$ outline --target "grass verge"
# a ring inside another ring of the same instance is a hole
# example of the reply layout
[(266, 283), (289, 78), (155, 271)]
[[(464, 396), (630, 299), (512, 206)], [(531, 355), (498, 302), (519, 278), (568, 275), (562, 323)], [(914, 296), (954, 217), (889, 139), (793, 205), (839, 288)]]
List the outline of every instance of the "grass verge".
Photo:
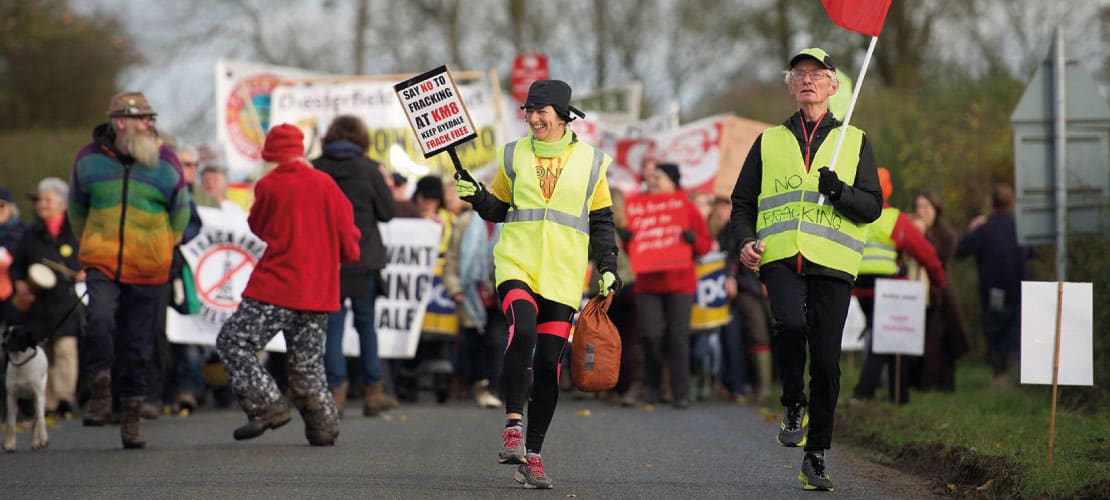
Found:
[(1079, 413), (1057, 407), (1054, 469), (1047, 467), (1047, 452), (1052, 389), (1046, 386), (1016, 386), (1005, 389), (992, 389), (990, 368), (982, 364), (963, 363), (958, 370), (956, 393), (911, 392), (911, 402), (899, 408), (888, 402), (871, 401), (852, 405), (844, 404), (858, 377), (859, 366), (844, 365), (842, 381), (842, 404), (838, 406), (837, 437), (873, 453), (876, 460), (931, 479), (936, 493), (995, 498), (1107, 498), (1110, 491), (1110, 412)]

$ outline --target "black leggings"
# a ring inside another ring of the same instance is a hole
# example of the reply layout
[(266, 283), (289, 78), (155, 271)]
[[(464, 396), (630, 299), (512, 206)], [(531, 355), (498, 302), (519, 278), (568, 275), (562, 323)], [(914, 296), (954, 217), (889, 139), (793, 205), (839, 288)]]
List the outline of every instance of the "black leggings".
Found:
[(560, 361), (569, 335), (574, 308), (546, 299), (532, 291), (524, 282), (511, 280), (499, 284), (498, 290), (509, 333), (509, 340), (505, 351), (502, 381), (506, 404), (506, 413), (524, 413), (524, 407), (531, 391), (525, 445), (529, 452), (539, 453), (547, 430), (554, 414), (558, 398), (558, 386)]

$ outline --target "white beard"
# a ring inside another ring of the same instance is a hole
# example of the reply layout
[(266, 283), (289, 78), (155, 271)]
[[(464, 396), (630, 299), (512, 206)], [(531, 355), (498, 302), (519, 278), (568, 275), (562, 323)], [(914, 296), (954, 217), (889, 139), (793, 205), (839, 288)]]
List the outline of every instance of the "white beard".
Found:
[(152, 133), (141, 133), (129, 127), (123, 133), (122, 141), (123, 145), (123, 152), (132, 156), (139, 162), (145, 165), (153, 167), (158, 165), (160, 157), (156, 134)]

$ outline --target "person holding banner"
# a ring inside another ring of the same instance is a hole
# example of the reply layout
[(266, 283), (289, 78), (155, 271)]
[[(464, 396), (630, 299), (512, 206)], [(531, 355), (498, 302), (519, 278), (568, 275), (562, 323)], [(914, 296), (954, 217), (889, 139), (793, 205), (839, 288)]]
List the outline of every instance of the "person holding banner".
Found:
[(358, 262), (360, 255), (360, 232), (354, 222), (354, 209), (343, 192), (327, 174), (313, 168), (304, 157), (303, 135), (296, 126), (285, 123), (272, 127), (265, 140), (261, 158), (277, 165), (255, 185), (255, 199), (248, 218), (251, 231), (267, 244), (266, 250), (251, 274), (238, 309), (223, 325), (216, 341), (216, 348), (225, 366), (235, 395), (250, 421), (233, 432), (236, 440), (250, 439), (287, 424), (291, 418), (290, 411), (274, 379), (263, 367), (256, 354), (279, 332), (284, 334), (287, 351), (289, 386), (293, 401), (304, 421), (306, 438), (312, 446), (332, 446), (338, 435), (338, 413), (327, 384), (323, 360), (328, 313), (340, 309), (340, 263)]
[[(691, 316), (697, 283), (694, 258), (708, 253), (712, 245), (707, 224), (697, 206), (686, 197), (682, 189), (679, 166), (674, 163), (658, 163), (647, 179), (649, 195), (678, 195), (685, 218), (677, 244), (684, 254), (686, 259), (676, 267), (638, 274), (636, 288), (638, 319), (645, 371), (646, 403), (655, 404), (659, 399), (664, 363), (669, 367), (671, 402), (675, 408), (684, 409), (690, 405), (690, 350)], [(659, 225), (638, 228), (640, 234), (660, 230)], [(638, 234), (633, 233), (630, 241), (636, 241)]]
[(347, 377), (347, 365), (342, 346), (347, 312), (344, 301), (350, 299), (354, 327), (359, 337), (359, 354), (363, 376), (363, 416), (372, 417), (396, 406), (397, 401), (385, 393), (382, 369), (378, 354), (378, 339), (376, 331), (375, 304), (380, 285), (380, 271), (385, 265), (385, 249), (377, 223), (390, 221), (395, 213), (391, 194), (377, 162), (367, 158), (365, 152), (369, 144), (369, 135), (363, 121), (354, 115), (342, 115), (333, 120), (322, 139), (323, 155), (312, 161), (313, 166), (332, 177), (354, 207), (354, 221), (360, 232), (360, 257), (357, 263), (342, 264), (340, 272), (340, 311), (329, 313), (324, 362), (328, 380), (339, 414), (343, 415), (349, 384)]
[[(765, 130), (752, 144), (732, 193), (733, 209), (730, 224), (740, 244), (740, 263), (758, 272), (768, 291), (775, 332), (772, 350), (780, 367), (783, 390), (781, 401), (785, 409), (777, 442), (786, 447), (804, 446), (805, 453), (799, 477), (806, 489), (832, 490), (833, 484), (825, 470), (824, 451), (831, 447), (833, 421), (839, 390), (841, 338), (850, 300), (850, 289), (859, 269), (866, 238), (866, 226), (881, 216), (882, 198), (872, 147), (865, 134), (857, 128), (843, 125), (829, 111), (829, 98), (839, 90), (833, 59), (821, 48), (807, 48), (792, 56), (784, 80), (799, 109), (781, 125)], [(808, 346), (810, 380), (808, 400), (803, 383)], [(835, 153), (839, 139), (843, 139), (839, 153)]]
[[(867, 239), (859, 272), (852, 294), (856, 296), (867, 319), (868, 329), (874, 325), (875, 283), (878, 278), (904, 277), (903, 267), (899, 265), (902, 255), (906, 254), (922, 265), (927, 271), (933, 296), (938, 296), (946, 281), (945, 272), (933, 246), (907, 215), (884, 201), (884, 207), (878, 220), (868, 226)], [(861, 400), (872, 399), (884, 368), (887, 369), (891, 400), (899, 404), (909, 403), (908, 363), (903, 365), (899, 376), (895, 376), (894, 356), (890, 354), (877, 354), (872, 350), (874, 329), (858, 382), (853, 391), (853, 398)], [(888, 200), (893, 191), (890, 172), (880, 166), (877, 170), (884, 199)], [(899, 387), (895, 389), (895, 379), (900, 380)], [(900, 397), (895, 401), (896, 392)]]
[[(528, 488), (553, 488), (552, 479), (546, 474), (540, 452), (557, 404), (559, 363), (571, 329), (571, 320), (580, 303), (589, 260), (593, 260), (600, 276), (600, 294), (616, 292), (622, 284), (617, 274), (617, 251), (611, 199), (606, 174), (612, 158), (567, 130), (567, 123), (584, 114), (570, 105), (571, 87), (560, 80), (538, 80), (531, 85), (523, 108), (530, 131), (528, 136), (505, 145), (500, 152), (501, 164), (489, 189), (465, 176), (455, 183), (461, 199), (470, 203), (484, 220), (504, 223), (494, 253), (496, 286), (509, 329), (509, 344), (505, 351), (502, 384), (505, 397), (506, 420), (499, 460), (502, 464), (519, 464), (514, 479)], [(526, 401), (528, 405), (527, 436), (522, 425)]]

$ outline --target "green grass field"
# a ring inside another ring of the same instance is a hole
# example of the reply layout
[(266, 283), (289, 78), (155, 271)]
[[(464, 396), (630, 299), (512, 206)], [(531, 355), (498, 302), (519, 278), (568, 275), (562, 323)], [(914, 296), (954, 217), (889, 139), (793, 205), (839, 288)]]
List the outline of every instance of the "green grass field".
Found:
[(958, 368), (956, 393), (911, 392), (911, 403), (898, 408), (885, 400), (885, 390), (881, 390), (875, 401), (850, 405), (845, 403), (859, 376), (859, 359), (854, 364), (844, 363), (836, 430), (838, 438), (874, 453), (876, 459), (925, 476), (936, 483), (938, 491), (972, 496), (1042, 498), (1094, 498), (1110, 496), (1110, 412), (1104, 410), (1084, 414), (1057, 408), (1053, 470), (1047, 466), (1051, 395), (1050, 386), (1014, 386), (1007, 389), (991, 389), (991, 369), (982, 363), (963, 362)]

